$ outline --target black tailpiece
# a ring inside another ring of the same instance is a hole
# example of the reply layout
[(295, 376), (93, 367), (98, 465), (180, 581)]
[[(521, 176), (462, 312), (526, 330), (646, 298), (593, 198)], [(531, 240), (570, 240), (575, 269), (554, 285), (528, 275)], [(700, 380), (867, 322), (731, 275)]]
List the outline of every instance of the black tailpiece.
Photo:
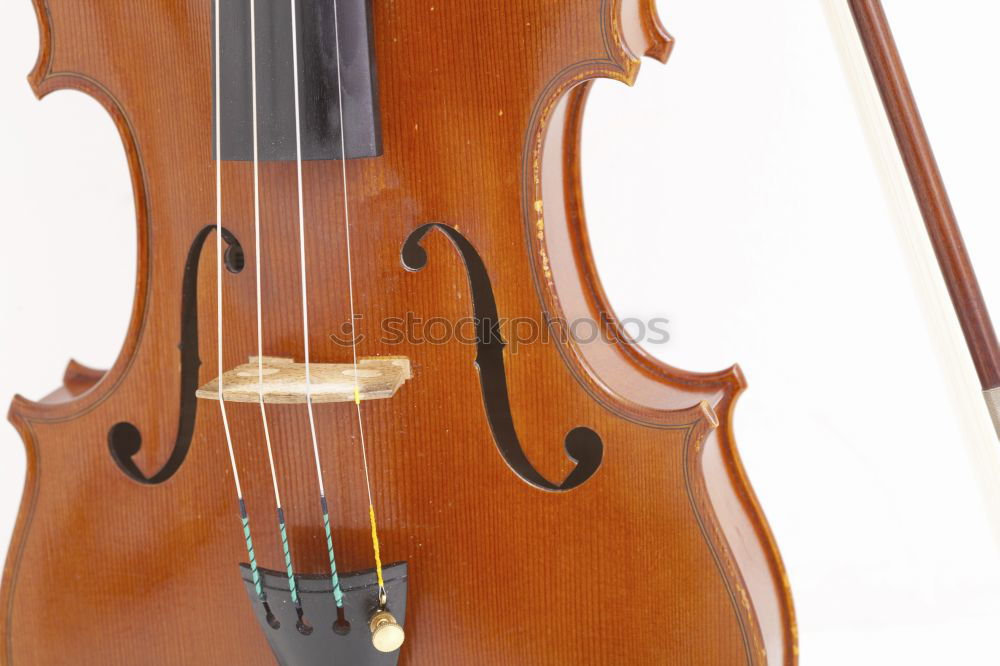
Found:
[[(297, 575), (296, 579), (303, 610), (304, 625), (291, 599), (287, 576), (281, 572), (258, 568), (267, 599), (266, 604), (258, 598), (248, 564), (241, 564), (241, 573), (256, 616), (280, 666), (397, 666), (399, 652), (387, 654), (379, 652), (372, 645), (369, 621), (378, 606), (378, 584), (374, 570), (343, 575), (340, 579), (344, 597), (344, 608), (338, 613), (329, 575)], [(384, 578), (390, 604), (387, 609), (396, 617), (400, 625), (404, 626), (407, 598), (407, 563), (398, 563), (384, 567)]]

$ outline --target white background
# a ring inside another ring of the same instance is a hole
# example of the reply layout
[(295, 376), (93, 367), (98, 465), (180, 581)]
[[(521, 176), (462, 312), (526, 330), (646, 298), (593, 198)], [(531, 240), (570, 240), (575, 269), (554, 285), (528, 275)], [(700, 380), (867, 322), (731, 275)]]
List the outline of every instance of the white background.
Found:
[[(746, 465), (782, 548), (797, 602), (803, 664), (1000, 664), (1000, 562), (981, 481), (993, 460), (972, 457), (928, 326), (820, 0), (673, 0), (661, 4), (664, 21), (679, 40), (674, 57), (666, 68), (647, 60), (635, 89), (599, 82), (587, 118), (585, 178), (593, 238), (608, 293), (620, 316), (669, 317), (672, 340), (652, 351), (675, 366), (713, 371), (739, 361), (752, 385), (737, 412), (736, 428)], [(126, 330), (134, 279), (134, 221), (126, 164), (117, 133), (99, 105), (80, 94), (62, 92), (36, 103), (24, 78), (37, 53), (37, 31), (29, 0), (9, 0), (0, 5), (0, 195), (5, 217), (0, 244), (0, 404), (17, 392), (36, 399), (56, 387), (69, 356), (99, 368), (112, 364)], [(997, 185), (1000, 181), (1000, 60), (994, 47), (1000, 8), (983, 0), (885, 0), (988, 301), (1000, 315), (1000, 262), (993, 261), (1000, 237)], [(0, 540), (5, 544), (14, 520), (24, 473), (23, 449), (12, 427), (0, 427)], [(969, 372), (965, 359), (951, 370)]]

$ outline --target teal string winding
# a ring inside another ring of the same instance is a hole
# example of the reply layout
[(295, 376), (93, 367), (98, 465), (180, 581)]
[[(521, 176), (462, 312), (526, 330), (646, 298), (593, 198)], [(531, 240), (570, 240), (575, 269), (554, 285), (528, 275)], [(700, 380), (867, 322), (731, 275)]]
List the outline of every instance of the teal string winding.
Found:
[(278, 511), (280, 533), (285, 560), (291, 598), (296, 607), (301, 607), (301, 603), (299, 597), (293, 569), (293, 567), (288, 540), (284, 514), (283, 509), (279, 508)]
[(241, 497), (240, 502), (241, 523), (242, 522), (253, 583), (255, 587), (258, 598), (262, 601), (266, 601), (266, 595), (263, 589), (261, 578), (258, 568), (251, 533), (248, 516), (244, 500)]
[(321, 500), (326, 538), (331, 571), (331, 578), (333, 594), (338, 608), (344, 608), (344, 597), (340, 582), (336, 564), (327, 501), (325, 496), (321, 496)]

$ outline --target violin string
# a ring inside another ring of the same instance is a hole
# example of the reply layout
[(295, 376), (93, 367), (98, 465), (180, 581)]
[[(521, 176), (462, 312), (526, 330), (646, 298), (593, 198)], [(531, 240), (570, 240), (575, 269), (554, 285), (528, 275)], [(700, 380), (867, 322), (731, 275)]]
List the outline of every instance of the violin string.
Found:
[(292, 48), (295, 142), (299, 239), (302, 304), (302, 318), (304, 345), (304, 360), (306, 400), (315, 467), (320, 491), (320, 500), (331, 572), (332, 591), (338, 608), (344, 608), (344, 599), (336, 564), (327, 500), (320, 456), (312, 396), (307, 271), (304, 200), (302, 146), (300, 112), (297, 6), (296, 0), (290, 0), (292, 27)]
[(249, 519), (240, 481), (224, 397), (223, 326), (223, 298), (222, 279), (223, 253), (222, 249), (223, 231), (221, 121), (221, 48), (220, 37), (221, 1), (217, 0), (215, 4), (214, 64), (215, 76), (215, 107), (216, 207), (217, 315), (218, 398), (233, 476), (239, 503), (240, 515), (251, 572), (252, 581), (259, 599), (266, 604), (266, 598), (256, 560)]
[(258, 381), (258, 400), (275, 500), (278, 523), (291, 599), (297, 609), (301, 611), (301, 601), (298, 594), (290, 546), (288, 539), (285, 515), (281, 499), (264, 397), (263, 344), (261, 279), (260, 206), (258, 115), (257, 99), (256, 4), (256, 0), (249, 0), (250, 8), (251, 84), (253, 156), (253, 180), (255, 259), (256, 321)]
[(366, 445), (364, 424), (362, 416), (358, 366), (358, 345), (356, 333), (355, 302), (351, 244), (350, 213), (348, 190), (346, 147), (346, 132), (343, 99), (342, 68), (340, 46), (339, 17), (337, 0), (333, 0), (334, 24), (334, 44), (336, 56), (337, 90), (341, 145), (341, 163), (346, 251), (350, 309), (350, 318), (354, 379), (354, 394), (359, 436), (364, 467), (365, 479), (369, 504), (369, 517), (379, 590), (380, 602), (384, 606), (388, 600), (384, 581), (376, 519)]

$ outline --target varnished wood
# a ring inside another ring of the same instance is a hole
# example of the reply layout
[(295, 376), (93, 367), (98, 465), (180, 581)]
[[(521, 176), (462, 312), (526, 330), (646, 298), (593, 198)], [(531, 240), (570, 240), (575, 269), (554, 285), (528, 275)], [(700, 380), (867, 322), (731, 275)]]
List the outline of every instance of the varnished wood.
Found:
[(852, 12), (926, 227), (982, 387), (986, 391), (1000, 387), (1000, 346), (940, 171), (896, 45), (881, 0), (848, 0)]
[[(569, 493), (543, 493), (515, 476), (496, 452), (480, 394), (473, 345), (388, 343), (380, 338), (378, 321), (412, 315), (457, 321), (471, 314), (468, 276), (443, 235), (427, 236), (428, 267), (412, 274), (400, 266), (400, 246), (411, 231), (433, 220), (457, 227), (478, 250), (490, 274), (501, 317), (541, 321), (546, 317), (616, 322), (597, 278), (587, 240), (579, 181), (579, 134), (588, 82), (601, 76), (632, 84), (643, 53), (665, 61), (671, 46), (650, 0), (400, 0), (375, 3), (374, 15), (385, 155), (347, 163), (362, 355), (409, 357), (415, 377), (391, 399), (366, 402), (363, 409), (384, 559), (409, 563), (410, 588), (401, 665), (436, 666), (558, 664), (794, 665), (797, 659), (791, 598), (777, 549), (735, 451), (731, 412), (745, 384), (739, 368), (699, 375), (667, 367), (616, 337), (523, 344), (505, 354), (511, 408), (526, 454), (547, 478), (563, 478), (572, 465), (561, 448), (567, 430), (586, 425), (605, 443), (604, 463), (593, 478)], [(274, 664), (236, 568), (245, 555), (218, 405), (201, 401), (190, 451), (176, 475), (162, 485), (138, 484), (123, 474), (107, 451), (108, 428), (125, 420), (138, 426), (144, 441), (135, 461), (143, 470), (158, 470), (171, 455), (177, 423), (181, 283), (192, 238), (214, 220), (214, 166), (211, 158), (210, 3), (204, 0), (36, 0), (42, 49), (30, 82), (40, 96), (64, 87), (85, 91), (103, 104), (118, 125), (133, 175), (139, 240), (135, 306), (122, 353), (108, 373), (71, 372), (58, 399), (35, 402), (16, 397), (9, 415), (27, 445), (28, 478), (0, 594), (0, 664), (85, 664)], [(254, 257), (250, 165), (226, 163), (223, 167), (225, 226), (245, 242), (247, 266), (261, 262), (265, 354), (303, 358), (297, 261), (294, 164), (262, 165), (262, 255)], [(343, 350), (330, 339), (349, 320), (339, 162), (314, 162), (304, 166), (314, 362), (343, 362)], [(315, 410), (339, 565), (344, 572), (372, 567), (363, 470), (351, 405), (321, 405)], [(300, 572), (321, 572), (328, 566), (305, 410), (299, 405), (274, 405), (269, 412), (291, 543)], [(228, 412), (261, 566), (283, 568), (257, 406), (232, 404)], [(253, 276), (225, 274), (225, 367), (234, 367), (255, 351)], [(214, 376), (215, 259), (206, 251), (198, 288), (202, 324), (202, 384)], [(726, 270), (705, 258), (704, 271)]]

